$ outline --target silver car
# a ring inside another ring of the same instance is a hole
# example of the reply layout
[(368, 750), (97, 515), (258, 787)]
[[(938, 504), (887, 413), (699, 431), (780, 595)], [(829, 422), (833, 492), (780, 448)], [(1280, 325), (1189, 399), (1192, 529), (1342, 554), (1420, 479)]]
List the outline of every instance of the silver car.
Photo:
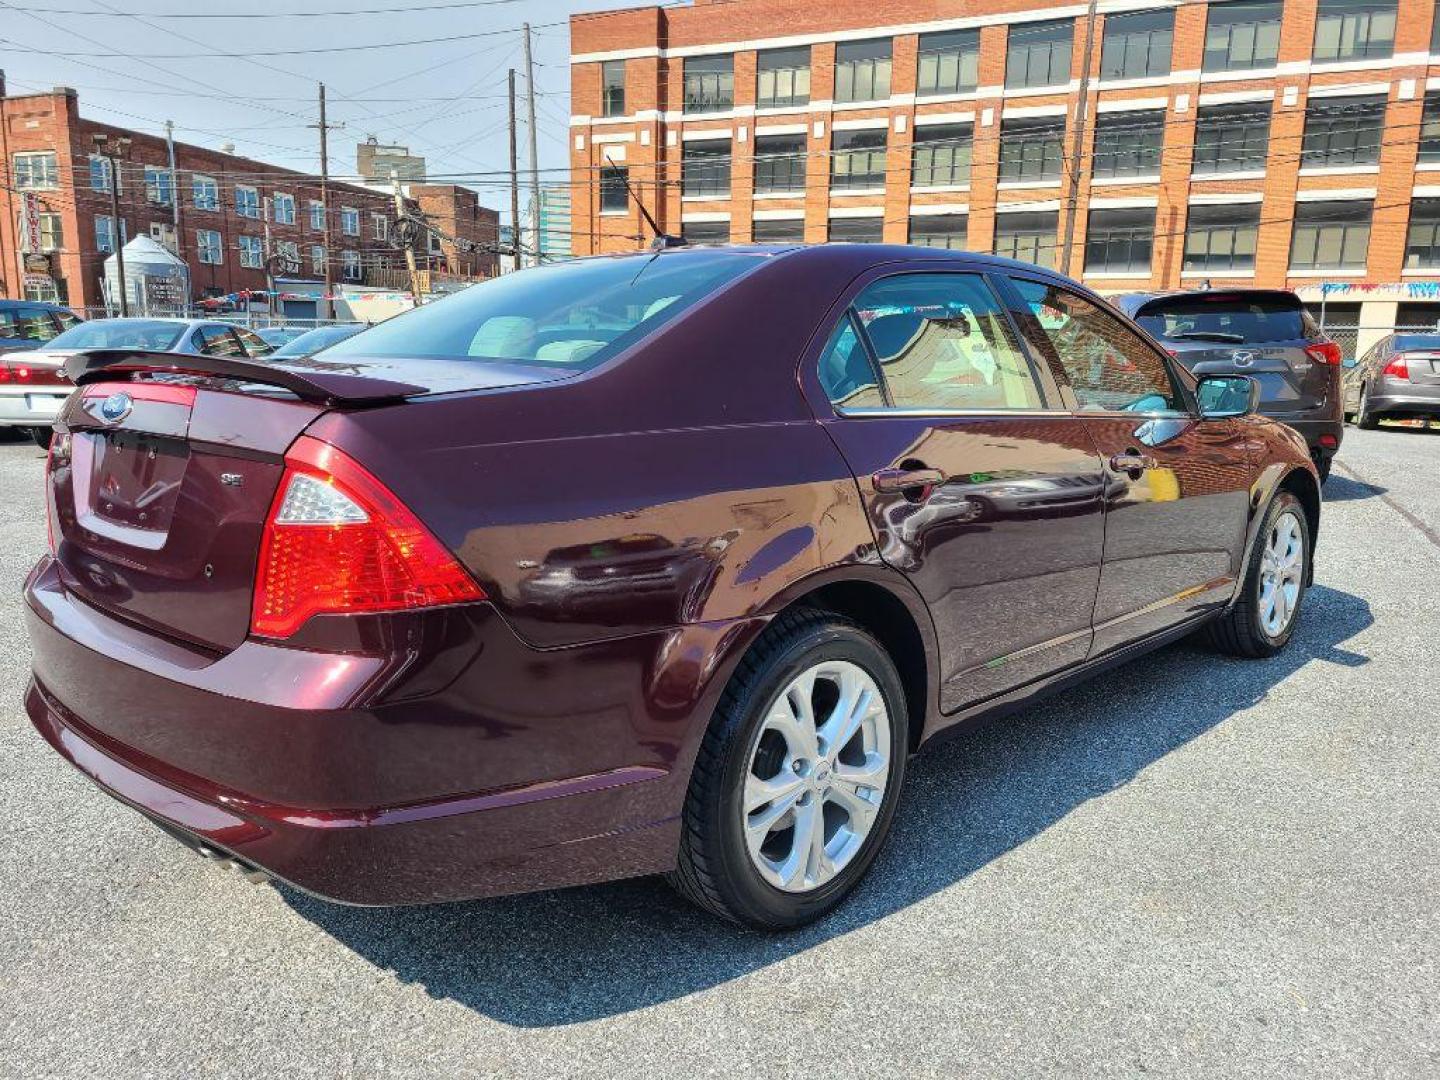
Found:
[(135, 318), (96, 319), (72, 326), (38, 349), (25, 352), (25, 379), (12, 377), (0, 381), (0, 426), (28, 431), (38, 445), (48, 446), (51, 424), (73, 388), (60, 369), (67, 358), (79, 352), (100, 349), (130, 349), (181, 354), (256, 358), (270, 355), (274, 348), (245, 327), (207, 319)]

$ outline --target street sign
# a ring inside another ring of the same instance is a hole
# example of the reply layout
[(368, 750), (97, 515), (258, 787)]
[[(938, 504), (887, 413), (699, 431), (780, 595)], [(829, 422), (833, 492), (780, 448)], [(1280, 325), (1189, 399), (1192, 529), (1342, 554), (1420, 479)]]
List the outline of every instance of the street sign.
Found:
[(39, 253), (41, 241), (40, 210), (38, 200), (33, 193), (23, 192), (21, 206), (19, 247), (22, 254)]

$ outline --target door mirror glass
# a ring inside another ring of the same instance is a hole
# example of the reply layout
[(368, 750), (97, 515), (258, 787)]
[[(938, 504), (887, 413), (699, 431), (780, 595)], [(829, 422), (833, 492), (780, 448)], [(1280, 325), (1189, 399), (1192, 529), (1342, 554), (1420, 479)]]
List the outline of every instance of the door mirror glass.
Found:
[(1250, 376), (1221, 374), (1204, 376), (1198, 380), (1196, 393), (1202, 419), (1209, 419), (1244, 416), (1257, 411), (1260, 398), (1260, 383)]
[(1357, 367), (1359, 363), (1359, 359), (1353, 356), (1343, 358), (1342, 363), (1342, 367), (1347, 370)]

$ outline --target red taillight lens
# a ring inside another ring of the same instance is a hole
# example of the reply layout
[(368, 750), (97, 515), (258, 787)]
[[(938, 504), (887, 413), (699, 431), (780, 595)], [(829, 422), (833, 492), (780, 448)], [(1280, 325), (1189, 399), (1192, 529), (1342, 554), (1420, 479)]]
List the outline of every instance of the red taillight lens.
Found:
[(1314, 362), (1330, 366), (1339, 366), (1342, 361), (1341, 347), (1335, 342), (1329, 340), (1305, 347), (1305, 352)]
[(52, 432), (47, 454), (46, 467), (46, 518), (48, 547), (52, 556), (58, 554), (56, 511), (56, 494), (52, 476), (57, 467), (69, 464), (71, 437), (69, 433)]
[(486, 595), (451, 554), (379, 480), (335, 447), (303, 435), (286, 455), (287, 468), (271, 506), (262, 540), (250, 628), (258, 636), (281, 638), (291, 636), (314, 614), (392, 611), (481, 600)]
[(1383, 375), (1400, 379), (1409, 379), (1408, 362), (1406, 356), (1402, 354), (1396, 354), (1391, 356), (1383, 371)]

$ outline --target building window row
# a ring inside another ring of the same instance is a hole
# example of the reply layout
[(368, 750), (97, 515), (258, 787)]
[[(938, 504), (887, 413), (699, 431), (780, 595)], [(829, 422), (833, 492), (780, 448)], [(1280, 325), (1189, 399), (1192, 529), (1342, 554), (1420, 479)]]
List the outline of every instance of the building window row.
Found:
[[(1205, 72), (1257, 70), (1276, 66), (1283, 21), (1283, 0), (1237, 0), (1207, 5), (1202, 67)], [(1311, 52), (1315, 62), (1340, 62), (1393, 57), (1398, 0), (1319, 0)], [(1101, 24), (1101, 80), (1164, 77), (1172, 72), (1174, 10), (1151, 10), (1105, 15)], [(1013, 24), (1007, 32), (1005, 87), (1014, 89), (1062, 86), (1070, 80), (1076, 33), (1074, 18)], [(972, 28), (920, 34), (916, 75), (917, 97), (955, 95), (977, 89), (980, 31)], [(844, 103), (886, 100), (890, 95), (893, 58), (891, 38), (836, 43), (834, 101)], [(811, 48), (801, 46), (758, 51), (755, 102), (760, 109), (808, 105), (811, 92)], [(734, 61), (732, 53), (684, 58), (682, 71), (683, 107), (686, 113), (720, 112), (734, 107)], [(606, 117), (623, 116), (626, 108), (626, 61), (614, 60), (601, 63), (600, 114)], [(1432, 24), (1432, 52), (1440, 52), (1440, 20)]]

